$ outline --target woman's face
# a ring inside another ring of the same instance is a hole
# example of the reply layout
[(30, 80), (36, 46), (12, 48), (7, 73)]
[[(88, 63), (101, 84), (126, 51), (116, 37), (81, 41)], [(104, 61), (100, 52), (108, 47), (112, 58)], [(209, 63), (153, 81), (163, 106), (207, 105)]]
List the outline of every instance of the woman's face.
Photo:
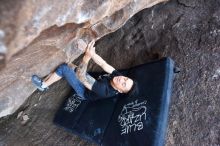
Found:
[(113, 82), (115, 86), (118, 90), (120, 93), (127, 93), (132, 88), (133, 84), (133, 80), (127, 77), (123, 76), (115, 76), (112, 81), (113, 81)]

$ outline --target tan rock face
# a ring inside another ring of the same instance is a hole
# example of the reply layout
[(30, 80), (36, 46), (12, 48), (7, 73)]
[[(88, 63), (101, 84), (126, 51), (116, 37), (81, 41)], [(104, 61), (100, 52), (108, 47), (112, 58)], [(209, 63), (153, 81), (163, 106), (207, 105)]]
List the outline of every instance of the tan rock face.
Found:
[[(7, 50), (4, 51), (0, 67), (0, 117), (10, 114), (17, 110), (20, 105), (33, 93), (35, 89), (32, 85), (30, 80), (31, 74), (37, 74), (41, 76), (44, 76), (50, 73), (58, 65), (63, 62), (71, 62), (84, 52), (84, 47), (80, 48), (82, 41), (88, 44), (91, 40), (100, 38), (109, 33), (113, 32), (119, 28), (132, 16), (139, 11), (145, 8), (150, 7), (160, 2), (167, 1), (165, 0), (110, 0), (99, 0), (95, 1), (77, 0), (67, 0), (64, 2), (57, 0), (43, 1), (45, 0), (6, 0), (2, 0), (0, 3), (0, 27), (5, 35), (4, 42), (1, 43), (6, 45)], [(6, 53), (6, 61), (4, 59)]]

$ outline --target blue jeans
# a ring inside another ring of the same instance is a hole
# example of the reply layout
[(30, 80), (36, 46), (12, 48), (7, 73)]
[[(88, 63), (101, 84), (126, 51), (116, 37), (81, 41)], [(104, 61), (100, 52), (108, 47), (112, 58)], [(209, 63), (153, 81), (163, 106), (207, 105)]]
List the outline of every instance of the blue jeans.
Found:
[(79, 81), (74, 70), (65, 63), (63, 64), (62, 64), (59, 66), (58, 67), (55, 72), (57, 72), (55, 73), (61, 77), (64, 77), (71, 86), (75, 91), (77, 95), (81, 97), (82, 99), (86, 99), (84, 95), (86, 89), (84, 85)]

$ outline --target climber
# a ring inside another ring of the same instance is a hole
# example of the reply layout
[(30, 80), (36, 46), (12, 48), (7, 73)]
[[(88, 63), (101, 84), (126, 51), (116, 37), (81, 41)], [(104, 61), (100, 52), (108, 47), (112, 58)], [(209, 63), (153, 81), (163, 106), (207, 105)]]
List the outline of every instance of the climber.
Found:
[[(97, 54), (96, 54), (94, 45), (96, 41), (91, 41), (88, 45), (82, 60), (78, 67), (72, 64), (73, 65), (68, 65), (65, 63), (60, 65), (56, 70), (56, 71), (43, 80), (39, 77), (37, 75), (33, 75), (32, 78), (32, 82), (40, 91), (44, 91), (47, 90), (50, 85), (64, 77), (74, 90), (79, 97), (84, 100), (94, 100), (102, 98), (112, 97), (118, 94), (119, 93), (126, 93), (130, 95), (133, 95), (137, 90), (137, 85), (135, 81), (125, 76), (124, 76), (116, 70), (104, 60)], [(91, 59), (103, 69), (103, 70), (109, 74), (105, 75), (104, 75), (100, 77), (96, 80), (86, 72), (88, 64)]]

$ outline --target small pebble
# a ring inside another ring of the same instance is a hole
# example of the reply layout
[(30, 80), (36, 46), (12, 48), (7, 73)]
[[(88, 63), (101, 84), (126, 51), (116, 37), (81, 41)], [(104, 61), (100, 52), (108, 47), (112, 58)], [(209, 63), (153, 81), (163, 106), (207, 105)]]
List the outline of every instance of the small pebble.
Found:
[(30, 118), (26, 115), (25, 115), (21, 118), (24, 120), (20, 123), (23, 125), (26, 124), (29, 119)]
[(177, 123), (179, 122), (175, 121), (173, 122), (173, 126), (177, 125)]
[(23, 121), (25, 121), (29, 120), (29, 117), (26, 115), (25, 115), (21, 118), (23, 118)]
[(169, 139), (169, 141), (173, 146), (175, 143), (174, 139), (173, 134), (171, 134), (168, 139)]

